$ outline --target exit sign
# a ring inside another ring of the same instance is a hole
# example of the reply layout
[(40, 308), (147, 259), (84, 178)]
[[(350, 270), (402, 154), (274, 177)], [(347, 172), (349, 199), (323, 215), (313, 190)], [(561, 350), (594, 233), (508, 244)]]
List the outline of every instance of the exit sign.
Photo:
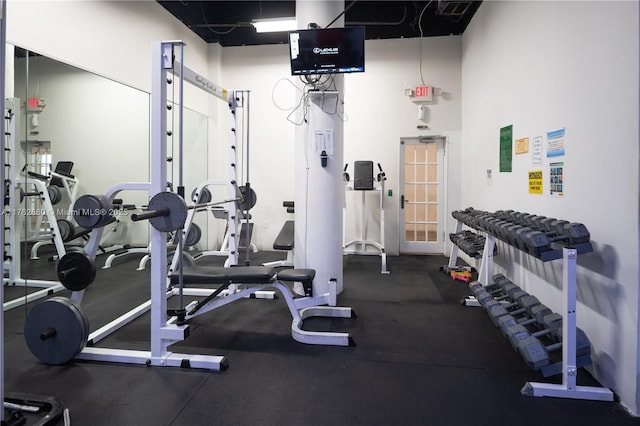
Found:
[(43, 109), (45, 105), (45, 99), (43, 98), (33, 97), (29, 97), (27, 100), (27, 108), (28, 112), (33, 113), (37, 113), (42, 112)]
[(431, 101), (432, 99), (432, 87), (428, 86), (416, 86), (415, 89), (415, 96), (416, 100), (421, 101)]

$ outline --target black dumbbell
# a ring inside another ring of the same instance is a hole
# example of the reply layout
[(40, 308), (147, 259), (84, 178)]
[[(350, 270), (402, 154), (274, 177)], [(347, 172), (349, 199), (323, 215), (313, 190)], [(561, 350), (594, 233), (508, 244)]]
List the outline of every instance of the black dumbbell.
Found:
[[(550, 345), (546, 345), (540, 341), (537, 337), (529, 336), (518, 342), (518, 350), (527, 365), (534, 370), (539, 370), (550, 363), (549, 353), (562, 347), (562, 342), (555, 343)], [(584, 332), (580, 329), (576, 327), (576, 337), (575, 341), (576, 357), (583, 357), (590, 356), (591, 350), (590, 341)]]
[(521, 325), (523, 326), (533, 324), (537, 325), (540, 329), (547, 327), (543, 320), (545, 316), (554, 313), (545, 305), (539, 304), (537, 305), (530, 306), (527, 312), (528, 316), (523, 318), (517, 318), (512, 315), (507, 315), (501, 316), (498, 320), (498, 326), (505, 337), (507, 337), (507, 330), (511, 327), (517, 325)]
[(514, 316), (524, 314), (530, 311), (533, 306), (540, 304), (540, 301), (534, 296), (527, 293), (522, 290), (519, 290), (514, 292), (517, 298), (515, 302), (509, 304), (505, 304), (495, 301), (486, 301), (484, 307), (485, 310), (496, 327), (499, 327), (499, 320), (502, 316), (509, 315)]
[(549, 309), (547, 313), (543, 311), (539, 314), (542, 316), (541, 326), (538, 331), (531, 332), (522, 324), (517, 324), (509, 327), (504, 331), (507, 337), (514, 350), (518, 350), (518, 345), (520, 341), (530, 336), (533, 336), (537, 338), (543, 336), (548, 336), (557, 342), (557, 330), (562, 327), (562, 319), (557, 313), (558, 319)]
[(527, 235), (525, 242), (527, 251), (534, 256), (540, 257), (543, 252), (552, 250), (551, 243), (556, 242), (560, 242), (565, 243), (570, 246), (587, 243), (590, 241), (590, 234), (585, 225), (580, 223), (569, 223), (565, 221), (555, 221), (556, 227), (554, 231), (546, 232), (536, 231)]

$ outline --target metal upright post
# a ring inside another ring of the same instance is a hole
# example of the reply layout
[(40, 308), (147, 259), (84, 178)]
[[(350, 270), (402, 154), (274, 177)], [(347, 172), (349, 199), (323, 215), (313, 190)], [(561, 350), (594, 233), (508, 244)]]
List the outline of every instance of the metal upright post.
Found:
[(563, 248), (563, 323), (562, 328), (563, 332), (562, 349), (562, 384), (556, 384), (527, 382), (521, 390), (522, 394), (529, 396), (544, 397), (544, 396), (566, 398), (606, 401), (613, 401), (613, 392), (609, 389), (604, 387), (582, 386), (577, 386), (576, 382), (578, 370), (576, 363), (576, 274), (577, 252), (576, 248)]
[[(5, 115), (5, 82), (6, 38), (6, 4), (5, 0), (0, 0), (0, 97), (0, 108)], [(4, 383), (4, 313), (0, 314), (0, 402), (4, 403), (5, 394)], [(0, 123), (0, 169), (2, 172), (2, 188), (6, 188), (5, 151), (5, 121), (4, 116)], [(0, 233), (0, 247), (5, 248), (5, 219), (6, 215), (2, 214), (0, 217), (0, 226), (3, 230)], [(0, 420), (4, 425), (5, 419), (4, 407), (0, 412)], [(0, 291), (0, 305), (4, 303), (4, 298), (3, 291)], [(4, 249), (2, 249), (2, 265), (4, 265)]]
[(493, 268), (493, 259), (495, 243), (495, 238), (492, 234), (487, 233), (483, 250), (483, 255), (481, 260), (481, 264), (478, 281), (485, 286), (492, 284)]

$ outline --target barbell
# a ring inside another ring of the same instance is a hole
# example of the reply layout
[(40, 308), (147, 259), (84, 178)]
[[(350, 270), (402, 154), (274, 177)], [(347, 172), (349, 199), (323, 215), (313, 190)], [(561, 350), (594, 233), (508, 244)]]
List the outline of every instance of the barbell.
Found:
[[(141, 213), (135, 213), (130, 216), (132, 221), (148, 220), (155, 229), (161, 232), (170, 232), (183, 228), (189, 210), (193, 209), (197, 211), (224, 204), (235, 202), (240, 210), (245, 211), (249, 210), (257, 203), (257, 196), (253, 188), (242, 186), (238, 188), (236, 198), (213, 202), (198, 203), (188, 206), (182, 197), (172, 192), (167, 191), (158, 193), (152, 197), (146, 210)], [(113, 206), (106, 195), (97, 195), (87, 194), (78, 198), (74, 204), (73, 215), (79, 226), (88, 229), (98, 228), (106, 225), (112, 221)], [(203, 190), (204, 196), (192, 194), (200, 200), (209, 198)]]
[(183, 198), (172, 192), (160, 192), (153, 196), (149, 202), (147, 210), (141, 213), (136, 213), (131, 216), (131, 221), (149, 220), (151, 225), (157, 230), (161, 232), (171, 232), (183, 228), (189, 210), (194, 209), (199, 210), (233, 202), (237, 203), (239, 209), (245, 211), (251, 209), (257, 201), (257, 197), (253, 189), (242, 186), (243, 187), (239, 187), (238, 196), (233, 199), (229, 199), (215, 202), (199, 203), (193, 205), (187, 206)]

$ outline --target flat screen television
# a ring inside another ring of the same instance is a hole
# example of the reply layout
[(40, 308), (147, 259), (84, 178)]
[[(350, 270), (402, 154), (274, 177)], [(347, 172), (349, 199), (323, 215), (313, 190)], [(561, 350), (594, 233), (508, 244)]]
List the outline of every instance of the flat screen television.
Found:
[(322, 74), (364, 72), (364, 48), (365, 34), (363, 25), (355, 27), (301, 30), (289, 32), (289, 44), (292, 76), (300, 75)]

